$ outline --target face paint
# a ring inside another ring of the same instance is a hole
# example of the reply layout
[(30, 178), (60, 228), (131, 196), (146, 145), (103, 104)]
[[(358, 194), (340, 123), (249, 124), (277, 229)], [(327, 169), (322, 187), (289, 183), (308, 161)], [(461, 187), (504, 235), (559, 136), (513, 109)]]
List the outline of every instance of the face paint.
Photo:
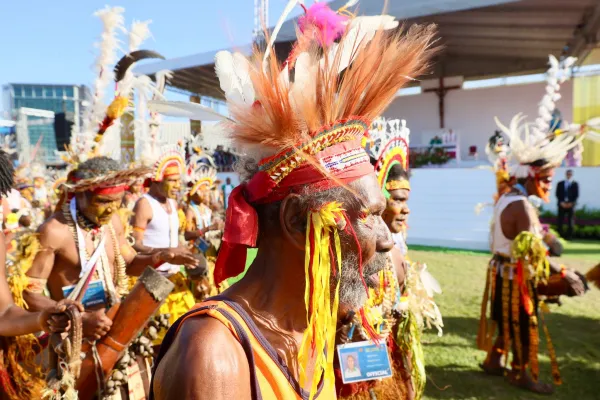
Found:
[(92, 222), (98, 225), (105, 225), (109, 223), (114, 213), (117, 212), (122, 202), (124, 196), (124, 192), (109, 195), (91, 194), (84, 195), (83, 198), (78, 198), (78, 204), (83, 215)]
[(554, 169), (549, 169), (538, 172), (535, 176), (535, 194), (543, 200), (544, 202), (549, 203), (551, 194), (553, 177), (554, 175)]
[(165, 177), (161, 182), (161, 194), (170, 199), (176, 199), (179, 194), (181, 186), (181, 177), (178, 173), (174, 175), (170, 175)]
[(397, 189), (389, 192), (391, 196), (387, 199), (386, 208), (382, 216), (386, 224), (392, 233), (398, 233), (403, 232), (406, 228), (406, 223), (408, 215), (410, 212), (407, 203), (409, 197), (410, 191), (406, 189)]

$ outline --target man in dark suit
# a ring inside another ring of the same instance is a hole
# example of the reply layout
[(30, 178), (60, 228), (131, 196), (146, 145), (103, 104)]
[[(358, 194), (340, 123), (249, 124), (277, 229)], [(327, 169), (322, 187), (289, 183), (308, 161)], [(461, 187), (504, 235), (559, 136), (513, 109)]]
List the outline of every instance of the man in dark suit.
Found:
[[(573, 170), (567, 170), (566, 175), (566, 179), (558, 183), (556, 194), (558, 202), (558, 219), (557, 224), (559, 232), (562, 236), (568, 239), (572, 238), (574, 223), (574, 212), (579, 193), (578, 183), (572, 179), (573, 175)], [(566, 236), (563, 233), (563, 224), (565, 216), (567, 219), (568, 228)]]

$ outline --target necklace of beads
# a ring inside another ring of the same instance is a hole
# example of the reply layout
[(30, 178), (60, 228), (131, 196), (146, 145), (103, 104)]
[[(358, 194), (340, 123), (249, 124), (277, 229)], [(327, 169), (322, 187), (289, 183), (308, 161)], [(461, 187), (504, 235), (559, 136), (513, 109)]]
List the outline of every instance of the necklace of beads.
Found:
[[(112, 241), (115, 257), (114, 261), (115, 265), (115, 271), (116, 293), (119, 298), (127, 295), (129, 287), (128, 282), (128, 278), (126, 272), (126, 264), (119, 249), (115, 231), (111, 221), (108, 226)], [(94, 246), (98, 246), (98, 235), (99, 227), (84, 218), (78, 212), (77, 217), (78, 223), (83, 229), (92, 233), (92, 239)], [(70, 213), (69, 204), (65, 202), (62, 211), (67, 223), (68, 228), (73, 236), (77, 248), (79, 248), (79, 244), (76, 225)], [(109, 291), (110, 303), (112, 305), (118, 301)], [(90, 257), (84, 242), (83, 247), (86, 260)], [(106, 269), (109, 275), (105, 280), (112, 279), (109, 268)], [(108, 260), (105, 255), (102, 262), (106, 262), (108, 267)]]

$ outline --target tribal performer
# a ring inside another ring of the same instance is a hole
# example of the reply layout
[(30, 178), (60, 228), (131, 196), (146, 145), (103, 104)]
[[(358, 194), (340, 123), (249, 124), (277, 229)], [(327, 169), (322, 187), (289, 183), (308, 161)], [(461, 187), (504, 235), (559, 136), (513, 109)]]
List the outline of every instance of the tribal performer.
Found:
[[(69, 305), (76, 304), (82, 312), (81, 305), (65, 299), (38, 312), (26, 311), (27, 305), (23, 300), (22, 287), (27, 284), (27, 279), (19, 264), (12, 262), (6, 263), (7, 257), (11, 257), (5, 245), (4, 235), (0, 233), (0, 400), (27, 400), (40, 397), (44, 384), (42, 372), (35, 358), (37, 353), (41, 350), (41, 346), (37, 339), (32, 334), (42, 331), (47, 333), (62, 332), (69, 329), (69, 321), (64, 317), (63, 313)], [(14, 173), (11, 162), (4, 151), (0, 150), (0, 196), (4, 196), (10, 191), (13, 184)]]
[[(556, 385), (561, 383), (555, 352), (544, 321), (545, 298), (557, 297), (561, 295), (574, 296), (582, 295), (587, 289), (587, 282), (581, 274), (557, 264), (548, 258), (548, 248), (543, 241), (544, 233), (538, 217), (537, 209), (542, 201), (548, 202), (555, 167), (559, 166), (570, 148), (580, 143), (580, 138), (575, 138), (567, 132), (559, 135), (545, 133), (525, 123), (522, 115), (516, 115), (508, 128), (498, 122), (499, 126), (509, 139), (506, 162), (508, 175), (514, 184), (508, 192), (501, 195), (495, 205), (491, 233), (491, 244), (493, 256), (489, 266), (481, 310), (480, 325), (477, 340), (478, 347), (489, 354), (481, 366), (486, 373), (501, 376), (506, 373), (511, 384), (541, 394), (553, 393), (553, 386), (539, 381), (538, 353), (539, 339), (538, 326), (542, 327), (546, 336), (551, 363), (553, 380)], [(512, 354), (511, 370), (507, 369), (510, 349)], [(491, 311), (491, 322), (487, 318), (487, 308), (489, 302)], [(497, 329), (497, 338), (492, 340)]]
[(214, 283), (214, 266), (222, 235), (223, 223), (211, 209), (211, 196), (217, 171), (210, 165), (191, 159), (188, 165), (188, 204), (185, 213), (186, 219), (185, 240), (191, 243), (194, 252), (204, 255), (207, 259), (208, 269), (202, 275), (190, 274), (193, 286), (193, 292), (196, 299), (201, 301), (220, 292), (219, 288)]
[[(64, 298), (76, 298), (79, 294), (81, 280), (86, 273), (93, 271), (90, 291), (95, 297), (85, 298), (86, 313), (82, 316), (84, 336), (91, 339), (99, 339), (107, 333), (112, 324), (104, 314), (105, 309), (119, 301), (128, 291), (128, 275), (137, 276), (148, 266), (158, 267), (163, 263), (175, 262), (196, 265), (197, 261), (191, 256), (167, 249), (149, 255), (138, 255), (127, 242), (122, 224), (117, 214), (127, 184), (149, 173), (146, 168), (131, 169), (123, 171), (117, 162), (106, 157), (95, 157), (79, 165), (73, 175), (75, 183), (65, 186), (74, 197), (39, 228), (39, 250), (28, 273), (29, 283), (25, 291), (25, 298), (32, 309), (40, 309)], [(46, 285), (51, 298), (43, 296)]]
[(258, 247), (258, 255), (243, 278), (219, 296), (201, 303), (173, 326), (163, 342), (154, 378), (153, 397), (158, 400), (189, 398), (335, 399), (333, 362), (338, 314), (361, 308), (368, 298), (368, 287), (377, 287), (393, 242), (381, 216), (386, 204), (361, 140), (372, 120), (388, 106), (398, 89), (425, 70), (432, 52), (433, 27), (412, 27), (407, 33), (397, 29), (398, 23), (390, 16), (349, 18), (345, 9), (336, 14), (323, 3), (315, 3), (300, 20), (300, 34), (286, 63), (282, 67), (273, 50), (274, 37), (264, 53), (259, 50), (249, 62), (243, 55), (221, 52), (216, 55), (216, 71), (227, 98), (232, 118), (226, 129), (234, 143), (248, 156), (238, 164), (242, 182), (229, 196), (224, 238), (215, 269), (215, 283), (244, 272), (247, 247)]
[(379, 275), (380, 287), (371, 290), (366, 306), (360, 315), (351, 312), (341, 321), (336, 342), (345, 345), (369, 340), (369, 329), (373, 330), (388, 347), (393, 374), (391, 378), (361, 379), (351, 379), (343, 372), (338, 358), (336, 362), (336, 386), (338, 398), (367, 399), (421, 399), (425, 384), (424, 362), (420, 339), (424, 327), (436, 326), (440, 332), (443, 325), (440, 313), (433, 299), (434, 292), (439, 292), (439, 284), (427, 273), (425, 264), (411, 263), (408, 259), (406, 242), (406, 220), (410, 211), (407, 205), (410, 189), (407, 170), (409, 133), (404, 120), (386, 121), (382, 118), (375, 121), (366, 144), (386, 201), (386, 207), (382, 217), (392, 234), (395, 246), (390, 253), (386, 267)]
[[(177, 199), (181, 191), (181, 181), (185, 168), (185, 162), (182, 154), (178, 149), (164, 152), (154, 164), (149, 182), (149, 191), (140, 198), (134, 207), (131, 224), (133, 228), (134, 248), (142, 254), (155, 254), (166, 249), (176, 249), (187, 253), (189, 257), (193, 257), (187, 248), (180, 242), (180, 230), (181, 224)], [(194, 305), (195, 301), (186, 272), (181, 272), (182, 264), (164, 263), (156, 269), (170, 279), (175, 285), (175, 289), (161, 307), (160, 314), (170, 314), (170, 321), (174, 322)], [(154, 343), (159, 344), (162, 337)], [(195, 271), (195, 273), (202, 273), (202, 271)], [(198, 261), (194, 264), (198, 266)]]

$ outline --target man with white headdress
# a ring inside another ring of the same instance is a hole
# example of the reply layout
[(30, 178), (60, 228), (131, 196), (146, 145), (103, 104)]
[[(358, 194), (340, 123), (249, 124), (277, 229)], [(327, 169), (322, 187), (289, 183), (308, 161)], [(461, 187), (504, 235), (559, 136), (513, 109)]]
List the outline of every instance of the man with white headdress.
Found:
[[(548, 202), (555, 169), (562, 162), (568, 151), (580, 141), (567, 133), (558, 136), (547, 135), (535, 129), (530, 132), (522, 116), (516, 115), (508, 128), (497, 122), (509, 139), (506, 156), (501, 164), (505, 165), (505, 180), (512, 184), (500, 196), (495, 204), (491, 238), (493, 256), (488, 269), (486, 287), (483, 298), (477, 344), (480, 349), (487, 351), (487, 357), (481, 367), (488, 374), (502, 376), (508, 371), (509, 382), (519, 387), (541, 394), (553, 393), (553, 386), (539, 381), (538, 350), (539, 341), (538, 325), (544, 325), (543, 312), (540, 308), (540, 299), (557, 297), (561, 295), (574, 296), (582, 295), (587, 289), (586, 280), (581, 274), (547, 259), (548, 250), (544, 242), (544, 232), (540, 223), (537, 211), (542, 202)], [(556, 357), (549, 336), (547, 339), (554, 384), (561, 383)], [(507, 369), (510, 350), (513, 354), (511, 368)], [(490, 302), (491, 318), (487, 319), (487, 306)]]

